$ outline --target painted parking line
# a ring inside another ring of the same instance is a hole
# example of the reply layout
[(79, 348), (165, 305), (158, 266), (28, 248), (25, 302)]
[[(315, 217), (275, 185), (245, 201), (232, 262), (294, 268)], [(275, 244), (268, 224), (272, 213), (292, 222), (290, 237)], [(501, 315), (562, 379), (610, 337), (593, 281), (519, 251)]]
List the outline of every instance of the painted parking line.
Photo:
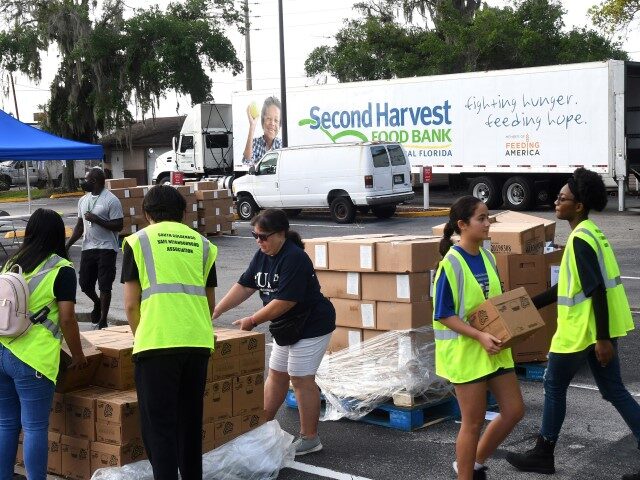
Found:
[(328, 469), (294, 461), (292, 465), (288, 467), (302, 472), (303, 472), (312, 474), (327, 478), (330, 478), (338, 480), (372, 480), (365, 477), (361, 477)]
[[(598, 387), (594, 385), (582, 384), (571, 384), (568, 386), (575, 388), (588, 390), (595, 391), (599, 391)], [(629, 392), (632, 396), (640, 398), (640, 392)]]
[(640, 280), (640, 277), (626, 276), (622, 276), (619, 278), (623, 279), (632, 280)]

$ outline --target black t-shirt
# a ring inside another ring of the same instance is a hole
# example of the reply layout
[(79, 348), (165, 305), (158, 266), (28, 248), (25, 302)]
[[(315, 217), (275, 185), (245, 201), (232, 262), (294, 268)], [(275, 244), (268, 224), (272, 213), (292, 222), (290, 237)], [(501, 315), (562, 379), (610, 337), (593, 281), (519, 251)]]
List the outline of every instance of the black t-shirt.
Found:
[(56, 301), (70, 301), (75, 303), (76, 301), (77, 279), (75, 269), (70, 266), (66, 266), (59, 269), (56, 278), (54, 282), (53, 291)]
[(275, 299), (296, 302), (295, 306), (288, 312), (294, 315), (310, 310), (310, 314), (304, 328), (302, 338), (307, 339), (321, 336), (331, 333), (335, 328), (335, 309), (329, 300), (323, 296), (311, 261), (307, 254), (290, 240), (286, 240), (281, 249), (275, 256), (270, 256), (258, 250), (254, 256), (247, 270), (243, 273), (238, 282), (242, 286), (258, 290), (264, 305)]
[[(128, 281), (139, 280), (139, 275), (138, 268), (135, 262), (133, 252), (129, 244), (125, 242), (124, 246), (121, 275), (121, 283), (124, 283)], [(213, 287), (217, 287), (217, 277), (215, 263), (214, 263), (209, 273), (206, 283), (206, 287), (210, 288)]]

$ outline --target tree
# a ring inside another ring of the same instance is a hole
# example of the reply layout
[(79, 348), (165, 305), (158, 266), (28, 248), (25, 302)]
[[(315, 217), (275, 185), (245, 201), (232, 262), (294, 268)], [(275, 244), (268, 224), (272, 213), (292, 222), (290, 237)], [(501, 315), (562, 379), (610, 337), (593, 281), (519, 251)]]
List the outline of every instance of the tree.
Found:
[(501, 8), (485, 6), (477, 10), (460, 8), (461, 2), (444, 0), (437, 3), (437, 19), (432, 26), (406, 26), (398, 16), (407, 14), (398, 10), (395, 17), (379, 5), (364, 12), (364, 19), (350, 21), (337, 33), (335, 47), (323, 46), (312, 51), (305, 64), (306, 73), (310, 76), (328, 72), (340, 81), (352, 81), (525, 67), (599, 60), (610, 58), (627, 59), (626, 55), (617, 44), (608, 40), (593, 30), (575, 29), (565, 33), (563, 18), (565, 12), (560, 3), (552, 0), (525, 0), (512, 7)]
[(629, 27), (632, 22), (640, 15), (640, 0), (607, 0), (602, 3), (589, 9), (589, 12), (595, 25), (610, 33), (623, 30)]
[[(240, 12), (236, 10), (232, 0), (191, 0), (170, 4), (165, 13), (157, 7), (136, 10), (131, 18), (124, 18), (124, 0), (104, 0), (100, 11), (96, 0), (5, 0), (0, 10), (6, 22), (13, 26), (0, 34), (0, 67), (10, 72), (18, 71), (37, 81), (41, 80), (40, 55), (50, 45), (55, 45), (59, 50), (60, 64), (51, 86), (51, 99), (45, 107), (46, 117), (44, 128), (56, 134), (86, 142), (95, 142), (99, 135), (128, 125), (134, 120), (128, 106), (133, 103), (143, 116), (154, 113), (159, 101), (171, 90), (190, 95), (194, 104), (212, 99), (212, 82), (204, 69), (229, 69), (235, 74), (242, 72), (242, 65), (223, 29), (229, 23), (242, 27)], [(68, 189), (73, 183), (73, 168), (67, 165), (64, 182)]]

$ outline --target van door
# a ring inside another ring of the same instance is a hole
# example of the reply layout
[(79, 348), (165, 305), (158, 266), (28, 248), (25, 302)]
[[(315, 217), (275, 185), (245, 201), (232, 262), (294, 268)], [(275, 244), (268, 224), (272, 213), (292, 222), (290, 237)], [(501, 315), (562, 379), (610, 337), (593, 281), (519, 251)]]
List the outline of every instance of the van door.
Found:
[(372, 145), (370, 149), (373, 165), (373, 193), (378, 194), (392, 193), (392, 170), (388, 153), (384, 145)]
[(193, 135), (181, 135), (177, 155), (177, 162), (179, 170), (186, 173), (190, 173), (194, 171), (195, 165), (195, 144)]
[(406, 191), (411, 188), (410, 183), (410, 166), (409, 166), (402, 147), (398, 144), (389, 144), (387, 147), (391, 164), (393, 191), (398, 192)]
[(281, 206), (280, 193), (278, 181), (278, 153), (266, 153), (255, 168), (256, 170), (254, 182), (254, 198), (260, 207), (267, 208), (278, 208)]

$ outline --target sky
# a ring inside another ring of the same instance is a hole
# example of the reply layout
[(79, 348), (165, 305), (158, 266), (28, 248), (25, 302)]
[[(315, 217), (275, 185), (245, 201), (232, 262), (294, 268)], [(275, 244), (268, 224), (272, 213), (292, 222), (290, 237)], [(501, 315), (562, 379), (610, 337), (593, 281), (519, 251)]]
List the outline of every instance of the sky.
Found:
[[(346, 18), (356, 18), (357, 14), (352, 8), (353, 0), (324, 0), (320, 2), (311, 2), (307, 0), (283, 0), (285, 56), (287, 86), (302, 86), (324, 81), (336, 82), (330, 78), (309, 79), (304, 74), (304, 61), (315, 47), (333, 44), (333, 35), (338, 32)], [(279, 96), (278, 0), (249, 0), (252, 26), (250, 36), (251, 42), (253, 90), (271, 90)], [(21, 76), (16, 77), (16, 94), (20, 119), (27, 122), (33, 121), (33, 114), (41, 110), (38, 106), (44, 104), (49, 98), (49, 86), (57, 68), (56, 48), (52, 48), (42, 57), (43, 67), (43, 79), (38, 85)], [(245, 91), (246, 81), (244, 72), (235, 77), (226, 72), (216, 72), (212, 76), (214, 82), (213, 95), (217, 103), (230, 103), (233, 91)], [(578, 26), (592, 27), (586, 10), (597, 0), (565, 0), (561, 2), (568, 13), (564, 19), (567, 27)], [(174, 92), (161, 101), (157, 116), (169, 116), (186, 113), (190, 108), (189, 97), (178, 97)], [(640, 61), (640, 24), (624, 39), (623, 48), (629, 52), (631, 59)], [(234, 30), (229, 30), (228, 34), (236, 49), (238, 57), (245, 63), (245, 38)], [(5, 96), (0, 91), (0, 109), (15, 115), (13, 95)], [(170, 0), (135, 0), (138, 7), (158, 5), (163, 9)], [(487, 0), (490, 6), (502, 6), (511, 3), (507, 0)], [(4, 90), (8, 80), (4, 74), (0, 83), (0, 90)], [(132, 109), (135, 118), (141, 117)]]

